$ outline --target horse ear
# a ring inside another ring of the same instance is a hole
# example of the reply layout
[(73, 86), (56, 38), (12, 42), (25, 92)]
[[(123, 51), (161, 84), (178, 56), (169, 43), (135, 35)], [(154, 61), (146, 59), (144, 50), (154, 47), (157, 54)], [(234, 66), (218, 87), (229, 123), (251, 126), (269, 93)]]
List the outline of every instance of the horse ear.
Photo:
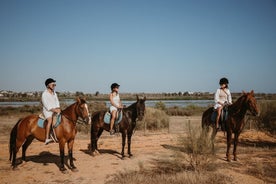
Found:
[(251, 90), (250, 94), (251, 93), (252, 96), (254, 94), (254, 90)]
[(136, 95), (137, 101), (139, 101), (139, 97), (140, 96)]
[(77, 97), (76, 100), (76, 102), (80, 103), (81, 101), (80, 97)]

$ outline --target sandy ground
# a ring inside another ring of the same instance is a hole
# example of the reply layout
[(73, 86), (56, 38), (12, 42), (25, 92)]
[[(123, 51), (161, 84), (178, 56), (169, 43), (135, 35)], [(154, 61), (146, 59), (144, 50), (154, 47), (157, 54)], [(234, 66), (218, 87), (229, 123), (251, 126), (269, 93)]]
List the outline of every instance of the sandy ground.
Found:
[[(31, 144), (27, 151), (27, 161), (19, 165), (17, 170), (12, 170), (10, 165), (8, 148), (9, 142), (9, 131), (5, 132), (1, 131), (0, 140), (0, 184), (13, 183), (13, 184), (26, 183), (76, 183), (80, 184), (93, 183), (101, 184), (111, 179), (113, 174), (123, 171), (138, 170), (141, 166), (150, 168), (152, 160), (164, 159), (173, 155), (175, 151), (169, 148), (178, 144), (178, 139), (185, 131), (181, 133), (155, 132), (150, 132), (136, 131), (132, 140), (132, 149), (133, 157), (122, 160), (120, 155), (121, 149), (121, 136), (110, 136), (106, 131), (102, 136), (99, 142), (100, 155), (93, 157), (88, 152), (89, 134), (77, 134), (74, 146), (74, 152), (75, 164), (78, 168), (78, 172), (73, 172), (70, 170), (65, 174), (60, 172), (58, 166), (60, 161), (58, 144), (50, 144), (46, 146), (41, 142), (35, 141)], [(217, 152), (215, 161), (220, 165), (218, 172), (227, 175), (233, 179), (232, 183), (249, 183), (253, 184), (264, 183), (276, 183), (276, 139), (261, 132), (251, 131), (245, 131), (241, 136), (241, 143), (238, 149), (239, 153), (239, 161), (229, 163), (225, 161), (225, 138), (222, 132), (219, 133), (216, 139)], [(18, 117), (0, 117), (0, 128), (4, 130), (17, 121)], [(180, 123), (184, 117), (171, 117), (170, 122)], [(21, 155), (21, 149), (17, 156), (20, 161)], [(263, 173), (269, 171), (269, 174)]]

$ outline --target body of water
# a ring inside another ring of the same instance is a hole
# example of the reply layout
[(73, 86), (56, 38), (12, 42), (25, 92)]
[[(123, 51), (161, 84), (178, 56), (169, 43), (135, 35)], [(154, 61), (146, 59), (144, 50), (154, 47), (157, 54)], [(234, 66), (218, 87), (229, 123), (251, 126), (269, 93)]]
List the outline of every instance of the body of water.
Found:
[[(158, 102), (162, 102), (164, 103), (166, 107), (172, 107), (176, 106), (181, 107), (186, 107), (189, 105), (194, 105), (204, 107), (206, 107), (211, 105), (215, 102), (212, 100), (148, 100), (145, 102), (147, 107), (154, 107)], [(0, 102), (0, 106), (2, 107), (7, 106), (18, 107), (26, 105), (31, 105), (29, 106), (35, 105), (39, 105), (42, 103), (40, 102), (35, 101), (33, 102)], [(136, 101), (134, 101), (122, 100), (123, 105), (129, 106), (130, 105)], [(65, 101), (59, 101), (68, 105), (74, 103), (74, 100), (67, 100)], [(110, 105), (109, 101), (105, 101), (108, 107)]]

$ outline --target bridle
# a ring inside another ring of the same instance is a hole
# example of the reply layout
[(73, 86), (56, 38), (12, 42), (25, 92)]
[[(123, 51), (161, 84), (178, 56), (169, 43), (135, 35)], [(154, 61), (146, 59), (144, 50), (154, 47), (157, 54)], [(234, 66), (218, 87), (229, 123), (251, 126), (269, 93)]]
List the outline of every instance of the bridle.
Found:
[[(77, 103), (77, 105), (75, 107), (75, 111), (77, 114), (77, 120), (74, 120), (64, 113), (64, 109), (63, 112), (62, 110), (60, 114), (62, 115), (67, 119), (72, 122), (73, 122), (74, 126), (75, 125), (79, 122), (83, 122), (78, 124), (82, 124), (87, 122), (82, 119), (82, 118), (80, 119), (78, 114), (80, 114), (77, 112), (81, 112), (79, 113), (82, 114), (82, 110), (83, 111), (80, 106), (82, 104)], [(89, 118), (90, 117), (89, 115), (89, 111), (88, 114)]]

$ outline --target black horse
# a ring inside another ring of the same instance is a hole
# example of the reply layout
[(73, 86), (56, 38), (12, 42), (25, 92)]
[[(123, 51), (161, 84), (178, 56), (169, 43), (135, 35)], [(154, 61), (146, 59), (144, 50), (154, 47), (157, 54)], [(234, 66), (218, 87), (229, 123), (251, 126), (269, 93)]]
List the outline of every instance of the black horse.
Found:
[[(129, 106), (125, 108), (122, 109), (123, 116), (118, 126), (119, 126), (119, 130), (122, 134), (122, 153), (121, 151), (122, 158), (125, 157), (124, 152), (126, 137), (127, 135), (128, 145), (128, 154), (130, 158), (132, 156), (131, 149), (131, 138), (133, 133), (134, 127), (135, 129), (137, 118), (140, 122), (143, 119), (145, 110), (145, 102), (146, 98), (140, 99), (137, 95), (137, 101)], [(91, 138), (90, 151), (92, 155), (99, 154), (99, 151), (97, 146), (97, 142), (101, 135), (103, 131), (103, 130), (110, 131), (110, 125), (104, 122), (104, 116), (107, 111), (103, 110), (95, 112), (92, 116), (91, 131)]]

